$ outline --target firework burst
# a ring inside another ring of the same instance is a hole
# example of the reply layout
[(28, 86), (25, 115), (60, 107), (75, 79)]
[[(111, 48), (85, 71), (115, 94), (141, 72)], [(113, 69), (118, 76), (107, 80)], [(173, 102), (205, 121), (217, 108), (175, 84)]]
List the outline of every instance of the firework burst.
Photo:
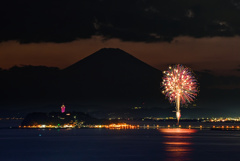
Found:
[(178, 120), (178, 124), (181, 115), (180, 112), (180, 104), (185, 104), (190, 103), (194, 100), (197, 95), (198, 90), (197, 89), (197, 82), (191, 71), (187, 68), (182, 65), (178, 64), (177, 65), (171, 66), (170, 66), (168, 71), (164, 71), (163, 73), (164, 73), (162, 85), (163, 89), (162, 93), (168, 98), (171, 103), (176, 103), (176, 116)]

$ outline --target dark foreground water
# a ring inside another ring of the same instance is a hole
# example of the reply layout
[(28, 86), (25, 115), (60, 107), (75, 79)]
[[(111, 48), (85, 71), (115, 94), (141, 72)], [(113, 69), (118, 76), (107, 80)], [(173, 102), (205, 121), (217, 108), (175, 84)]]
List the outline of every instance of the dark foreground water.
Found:
[(217, 160), (236, 161), (240, 160), (240, 131), (215, 131), (209, 130), (187, 131), (160, 131), (156, 129), (143, 129), (121, 130), (97, 129), (71, 129), (73, 130), (59, 129), (44, 130), (36, 129), (0, 129), (0, 160), (3, 161), (84, 161), (169, 161), (200, 160), (207, 160), (212, 161)]

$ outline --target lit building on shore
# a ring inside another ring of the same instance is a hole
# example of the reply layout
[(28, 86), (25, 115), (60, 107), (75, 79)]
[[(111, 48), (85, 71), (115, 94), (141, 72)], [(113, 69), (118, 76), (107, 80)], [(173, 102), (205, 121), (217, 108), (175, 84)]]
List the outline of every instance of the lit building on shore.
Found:
[(64, 113), (65, 113), (65, 108), (66, 108), (64, 104), (61, 106), (61, 112)]

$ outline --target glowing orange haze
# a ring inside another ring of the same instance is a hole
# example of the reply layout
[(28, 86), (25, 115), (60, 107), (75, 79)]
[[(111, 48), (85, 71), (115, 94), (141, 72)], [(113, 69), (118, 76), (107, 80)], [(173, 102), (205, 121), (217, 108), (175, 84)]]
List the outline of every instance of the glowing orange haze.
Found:
[(42, 43), (20, 44), (14, 41), (4, 42), (0, 43), (0, 68), (9, 68), (15, 65), (37, 65), (54, 66), (64, 68), (78, 61), (102, 48), (119, 48), (129, 53), (152, 66), (161, 70), (164, 70), (168, 64), (173, 64), (178, 63), (185, 64), (191, 67), (195, 70), (202, 70), (206, 69), (213, 70), (217, 72), (225, 73), (236, 74), (233, 70), (239, 68), (240, 63), (240, 50), (239, 46), (240, 42), (240, 37), (226, 38), (219, 38), (221, 37), (196, 39), (187, 37), (180, 37), (176, 39), (171, 43), (164, 42), (160, 43), (123, 42), (117, 39), (112, 39), (104, 41), (99, 37), (92, 37), (94, 38), (65, 43)]

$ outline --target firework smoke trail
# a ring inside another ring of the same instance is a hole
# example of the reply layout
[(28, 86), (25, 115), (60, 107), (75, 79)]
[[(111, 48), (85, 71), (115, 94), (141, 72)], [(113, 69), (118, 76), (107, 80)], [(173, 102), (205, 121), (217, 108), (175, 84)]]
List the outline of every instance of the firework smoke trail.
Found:
[(176, 64), (178, 65), (170, 66), (168, 70), (163, 72), (164, 73), (162, 85), (163, 89), (162, 93), (169, 99), (170, 103), (175, 103), (176, 105), (176, 112), (177, 124), (179, 124), (179, 120), (181, 116), (180, 107), (181, 104), (185, 104), (190, 103), (194, 100), (197, 95), (198, 90), (197, 89), (197, 82), (195, 78), (189, 69), (183, 66), (184, 65)]

